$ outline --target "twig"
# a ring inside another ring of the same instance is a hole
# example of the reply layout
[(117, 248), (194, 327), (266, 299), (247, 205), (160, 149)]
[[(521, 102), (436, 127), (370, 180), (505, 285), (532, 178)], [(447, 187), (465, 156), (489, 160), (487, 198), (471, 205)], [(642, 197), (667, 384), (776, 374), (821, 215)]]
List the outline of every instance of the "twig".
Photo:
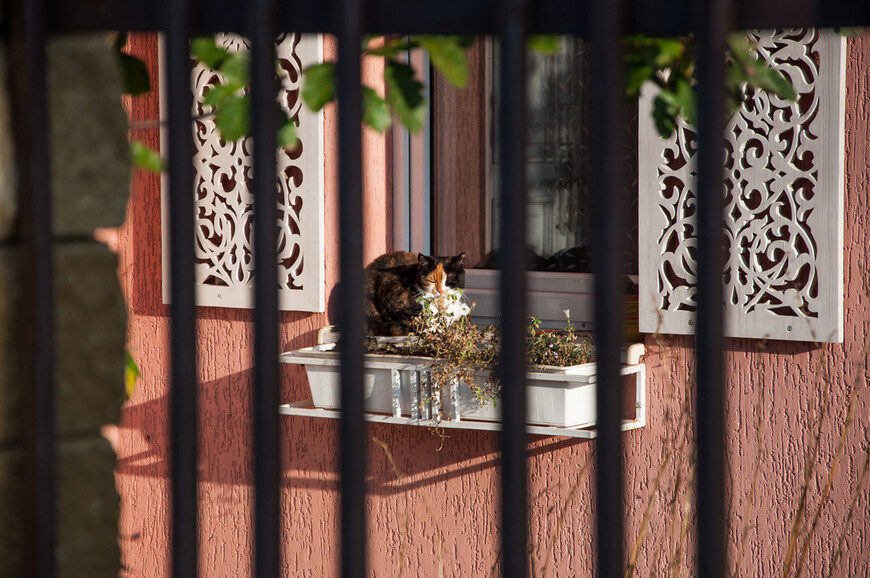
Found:
[[(660, 464), (648, 496), (643, 518), (624, 573), (625, 578), (629, 578), (634, 575), (642, 545), (646, 536), (656, 498), (662, 494), (662, 482), (665, 472), (672, 461), (676, 461), (676, 456), (682, 455), (681, 450), (686, 447), (689, 434), (692, 402), (691, 391), (691, 377), (695, 359), (691, 359), (687, 375), (683, 382), (683, 396), (681, 402), (678, 402), (679, 412), (676, 421), (671, 407), (676, 400), (673, 385), (681, 380), (674, 379), (668, 380), (671, 385), (667, 399), (663, 427), (665, 434), (660, 455)], [(674, 533), (673, 539), (675, 546), (678, 539), (675, 532), (677, 527), (678, 497), (683, 486), (681, 466), (676, 463), (676, 479), (669, 503), (671, 512), (670, 523)], [(654, 335), (653, 339), (657, 346), (661, 348), (663, 358), (671, 363), (671, 371), (675, 369), (674, 359), (669, 348), (661, 343), (658, 335)], [(656, 560), (659, 560), (666, 540), (662, 540), (657, 547)], [(689, 467), (692, 468), (692, 458), (689, 457)]]
[(833, 574), (837, 562), (841, 554), (846, 534), (851, 522), (855, 506), (862, 489), (870, 467), (870, 444), (865, 448), (865, 459), (863, 468), (857, 485), (853, 494), (847, 514), (845, 522), (842, 526), (842, 531), (838, 540), (837, 548), (832, 558), (827, 577), (830, 578)]
[[(692, 516), (694, 475), (697, 459), (697, 449), (696, 445), (688, 453), (688, 467), (683, 485), (685, 491), (681, 510), (680, 533), (676, 540), (674, 553), (669, 569), (669, 574), (673, 575), (675, 571), (677, 576), (683, 575), (681, 561), (683, 557), (683, 549), (687, 539), (689, 524)], [(697, 357), (693, 356), (690, 362), (688, 377), (684, 382), (684, 403), (682, 411), (682, 417), (683, 447), (689, 447), (691, 433), (694, 402), (692, 395), (692, 387)], [(673, 499), (675, 504), (680, 491), (680, 476), (674, 489)], [(676, 508), (674, 512), (673, 529), (676, 530)]]
[[(402, 549), (400, 552), (400, 560), (394, 576), (399, 576), (403, 568), (404, 558), (404, 549), (407, 544), (407, 537), (410, 536), (410, 513), (412, 510), (407, 491), (403, 493), (405, 501), (405, 520), (404, 529), (405, 533), (402, 537)], [(374, 436), (372, 436), (373, 441), (382, 447), (398, 482), (407, 477), (397, 467), (391, 451), (385, 442)], [(437, 542), (436, 550), (438, 557), (438, 576), (443, 578), (444, 572), (444, 565), (443, 546), (444, 540), (442, 531), (436, 524), (435, 529), (435, 538)], [(436, 519), (433, 513), (429, 503), (425, 496), (421, 496), (420, 500), (426, 513), (430, 520)]]
[(576, 493), (582, 479), (584, 478), (589, 466), (590, 458), (588, 454), (586, 459), (578, 473), (576, 478), (569, 490), (568, 495), (564, 501), (557, 520), (556, 526), (551, 533), (544, 559), (544, 563), (541, 567), (542, 576), (546, 576), (547, 571), (558, 533), (560, 532), (570, 503)]
[(679, 545), (680, 535), (679, 537), (680, 519), (679, 517), (682, 510), (680, 506), (679, 494), (680, 490), (683, 486), (683, 477), (682, 472), (678, 469), (676, 473), (676, 478), (672, 492), (672, 495), (669, 503), (670, 507), (670, 539), (668, 543), (671, 558), (668, 564), (668, 576), (673, 575), (675, 565), (674, 562)]
[[(803, 527), (803, 518), (806, 511), (806, 506), (811, 477), (815, 470), (815, 466), (819, 451), (822, 427), (826, 419), (829, 403), (829, 388), (823, 387), (823, 397), (819, 409), (819, 417), (812, 446), (807, 450), (807, 462), (805, 468), (804, 480), (800, 491), (801, 495), (789, 536), (788, 546), (782, 570), (782, 577), (787, 578), (793, 560), (799, 534)], [(826, 367), (820, 363), (824, 374), (823, 383), (828, 383)]]
[[(632, 546), (632, 552), (627, 563), (624, 575), (627, 578), (633, 575), (640, 547), (645, 537), (647, 524), (650, 517), (652, 508), (661, 486), (661, 480), (666, 466), (669, 462), (672, 454), (672, 448), (676, 446), (669, 438), (670, 429), (668, 425), (672, 423), (673, 418), (670, 406), (674, 402), (675, 396), (671, 387), (666, 398), (665, 412), (662, 429), (665, 435), (660, 453), (660, 465), (648, 497), (643, 519), (637, 535)], [(670, 351), (660, 342), (660, 336), (656, 333), (651, 337), (655, 343), (662, 351), (662, 357), (666, 360), (671, 361)], [(672, 380), (667, 382), (673, 384)]]
[(652, 488), (647, 499), (647, 503), (638, 533), (638, 536), (635, 541), (630, 555), (624, 575), (625, 578), (630, 578), (633, 576), (639, 554), (641, 544), (645, 535), (657, 494), (660, 487), (662, 476), (667, 466), (670, 462), (671, 452), (663, 449), (663, 453)]
[[(765, 406), (765, 381), (763, 378), (758, 380), (759, 388), (759, 395), (756, 408), (757, 414), (756, 439), (756, 456), (753, 468), (750, 490), (748, 501), (744, 515), (744, 522), (740, 540), (740, 547), (739, 547), (732, 578), (738, 578), (750, 528), (750, 518), (756, 495), (757, 482), (760, 470), (760, 466), (764, 452), (763, 451), (763, 437), (762, 433), (765, 422), (763, 418), (763, 414)], [(756, 357), (756, 366), (760, 365)], [(761, 371), (757, 371), (754, 375), (758, 375)]]
[[(808, 533), (804, 540), (798, 562), (796, 576), (799, 577), (802, 573), (803, 565), (815, 530), (833, 484), (833, 480), (845, 447), (846, 439), (852, 423), (855, 408), (857, 404), (857, 394), (862, 389), (864, 363), (860, 363), (858, 372), (852, 386), (852, 392), (849, 402), (845, 422), (841, 430), (836, 451), (833, 459), (822, 495), (816, 510)], [(866, 360), (868, 347), (870, 343), (870, 337), (864, 344), (861, 356), (861, 360)]]
[[(399, 558), (396, 569), (394, 573), (394, 578), (399, 578), (404, 568), (405, 558), (405, 551), (407, 544), (407, 540), (410, 533), (410, 524), (409, 513), (411, 510), (407, 491), (403, 493), (405, 504), (405, 516), (403, 530), (400, 535), (400, 543)], [(401, 481), (404, 476), (397, 468), (393, 455), (386, 443), (373, 435), (372, 440), (382, 448), (397, 480)]]
[(665, 544), (665, 537), (655, 538), (655, 547), (654, 562), (650, 566), (650, 570), (649, 577), (657, 576), (657, 569), (660, 565), (661, 555), (664, 550)]
[[(684, 496), (680, 538), (672, 562), (672, 568), (676, 567), (682, 557), (683, 548), (686, 542), (688, 534), (688, 528), (692, 510), (693, 497), (693, 493), (691, 489), (694, 481), (695, 464), (692, 462), (686, 481), (686, 492)], [(679, 577), (682, 573), (681, 571), (678, 575)]]

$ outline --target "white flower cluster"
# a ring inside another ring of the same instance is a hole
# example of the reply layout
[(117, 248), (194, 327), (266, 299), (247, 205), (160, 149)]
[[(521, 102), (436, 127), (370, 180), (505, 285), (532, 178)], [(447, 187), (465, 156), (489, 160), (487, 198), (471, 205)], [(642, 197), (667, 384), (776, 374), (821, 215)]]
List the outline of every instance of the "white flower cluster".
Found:
[(418, 302), (424, 307), (424, 314), (429, 320), (430, 325), (435, 325), (440, 322), (448, 325), (454, 321), (466, 316), (470, 313), (471, 307), (466, 302), (461, 289), (449, 289), (447, 293), (439, 295), (430, 293), (425, 293), (418, 298)]

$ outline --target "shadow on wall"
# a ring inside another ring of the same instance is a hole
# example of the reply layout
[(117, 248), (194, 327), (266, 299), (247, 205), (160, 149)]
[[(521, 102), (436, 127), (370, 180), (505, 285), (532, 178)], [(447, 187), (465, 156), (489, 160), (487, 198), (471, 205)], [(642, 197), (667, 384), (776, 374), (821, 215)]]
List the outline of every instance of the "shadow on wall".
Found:
[[(499, 433), (464, 430), (445, 430), (441, 432), (421, 427), (386, 424), (371, 424), (368, 428), (368, 474), (369, 492), (376, 495), (392, 495), (474, 473), (497, 468), (499, 464)], [(250, 397), (254, 370), (246, 370), (200, 385), (200, 435), (199, 478), (202, 483), (253, 486), (253, 426)], [(338, 492), (338, 420), (295, 416), (281, 416), (281, 469), (283, 487)], [(169, 397), (163, 396), (153, 400), (124, 407), (117, 433), (123, 441), (118, 448), (117, 474), (124, 476), (167, 478), (170, 472)], [(588, 440), (533, 436), (529, 445), (529, 458), (559, 449), (587, 444)]]
[[(475, 430), (450, 430), (445, 432), (449, 437), (443, 440), (437, 433), (422, 427), (378, 424), (370, 426), (368, 435), (374, 442), (369, 444), (368, 476), (369, 492), (375, 495), (388, 496), (402, 493), (431, 485), (440, 484), (456, 478), (489, 470), (495, 471), (500, 467), (499, 433)], [(545, 436), (530, 436), (527, 447), (529, 463), (538, 456), (565, 448), (588, 445), (591, 440)]]

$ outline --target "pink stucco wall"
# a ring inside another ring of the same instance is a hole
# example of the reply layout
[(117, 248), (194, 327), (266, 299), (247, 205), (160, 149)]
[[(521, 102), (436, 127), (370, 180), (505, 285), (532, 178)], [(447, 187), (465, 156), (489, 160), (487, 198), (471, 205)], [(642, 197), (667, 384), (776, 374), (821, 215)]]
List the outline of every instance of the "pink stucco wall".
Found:
[[(731, 486), (729, 531), (731, 566), (739, 559), (742, 576), (781, 576), (792, 527), (801, 499), (808, 453), (818, 455), (809, 477), (803, 528), (810, 527), (833, 464), (856, 380), (861, 387), (831, 488), (809, 544), (802, 572), (807, 576), (825, 576), (842, 534), (842, 552), (833, 576), (865, 576), (870, 566), (870, 479), (858, 488), (868, 437), (867, 359), (862, 350), (870, 322), (870, 222), (870, 168), (867, 163), (870, 135), (870, 34), (848, 43), (845, 260), (846, 342), (835, 345), (732, 340), (727, 343), (727, 427)], [(445, 442), (422, 428), (380, 425), (369, 427), (369, 543), (371, 574), (379, 576), (484, 576), (499, 568), (498, 442), (495, 433), (452, 431)], [(127, 222), (119, 232), (120, 271), (130, 310), (129, 342), (144, 373), (116, 429), (107, 430), (118, 451), (117, 484), (122, 497), (120, 533), (125, 576), (168, 575), (168, 311), (161, 301), (158, 180), (140, 173), (135, 177)], [(250, 312), (202, 307), (198, 325), (201, 420), (200, 490), (201, 574), (210, 577), (249, 575), (252, 562), (252, 501), (250, 392), (252, 360)], [(648, 427), (624, 434), (627, 558), (636, 549), (639, 575), (660, 575), (682, 566), (692, 576), (692, 500), (691, 417), (681, 409), (692, 362), (691, 342), (681, 337), (648, 338)], [(337, 422), (303, 417), (282, 418), (282, 539), (285, 576), (334, 576), (338, 558)], [(594, 570), (594, 442), (535, 436), (529, 446), (532, 563), (538, 576), (586, 576)], [(387, 144), (382, 137), (366, 134), (366, 256), (371, 257), (389, 248)], [(337, 276), (335, 139), (329, 137), (326, 170), (327, 293)], [(329, 315), (285, 313), (280, 318), (283, 349), (312, 345), (318, 327), (328, 322)], [(282, 370), (282, 397), (288, 401), (308, 398), (305, 376), (292, 367)], [(134, 120), (156, 119), (156, 102), (147, 96), (130, 106)], [(153, 37), (135, 36), (133, 51), (153, 56)], [(326, 113), (327, 135), (335, 135), (334, 109)], [(796, 544), (795, 569), (807, 531), (803, 529)], [(133, 135), (154, 142), (153, 129)], [(366, 74), (376, 78), (376, 65), (367, 63)], [(814, 427), (822, 420), (817, 453)]]

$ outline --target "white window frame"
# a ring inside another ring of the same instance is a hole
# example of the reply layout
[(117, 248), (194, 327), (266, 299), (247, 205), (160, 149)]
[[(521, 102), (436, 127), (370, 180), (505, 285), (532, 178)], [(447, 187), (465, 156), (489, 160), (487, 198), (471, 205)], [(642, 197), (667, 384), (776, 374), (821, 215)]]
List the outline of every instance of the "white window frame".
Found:
[[(431, 254), (432, 243), (431, 130), (431, 106), (426, 116), (423, 128), (416, 134), (412, 134), (398, 122), (394, 122), (392, 128), (393, 182), (393, 227), (394, 249), (416, 253)], [(419, 49), (404, 54), (404, 61), (409, 63), (419, 75), (425, 91), (429, 90), (431, 79), (430, 66), (428, 56)], [(426, 94), (427, 103), (432, 101)]]

